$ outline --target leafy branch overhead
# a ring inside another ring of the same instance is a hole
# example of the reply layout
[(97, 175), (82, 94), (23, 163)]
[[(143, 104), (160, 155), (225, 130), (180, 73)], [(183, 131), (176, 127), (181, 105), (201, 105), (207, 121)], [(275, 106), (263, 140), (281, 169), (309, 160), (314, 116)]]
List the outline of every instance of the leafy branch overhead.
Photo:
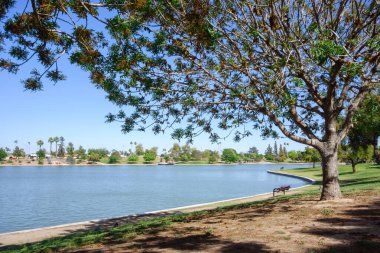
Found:
[[(158, 133), (174, 126), (179, 121), (186, 120), (189, 124), (188, 128), (175, 130), (172, 135), (177, 138), (185, 137), (189, 139), (203, 131), (209, 133), (212, 140), (217, 141), (219, 137), (213, 130), (211, 121), (216, 120), (221, 129), (228, 129), (247, 124), (252, 127), (261, 129), (264, 135), (274, 135), (274, 124), (288, 137), (294, 140), (317, 147), (327, 137), (326, 121), (342, 114), (348, 115), (338, 139), (343, 138), (351, 124), (352, 112), (366, 94), (379, 82), (379, 5), (374, 1), (193, 1), (40, 1), (28, 0), (23, 11), (19, 10), (13, 15), (8, 15), (15, 2), (7, 0), (1, 5), (0, 17), (5, 23), (1, 36), (3, 56), (0, 63), (1, 68), (15, 73), (29, 60), (36, 58), (41, 65), (37, 69), (32, 69), (30, 78), (23, 80), (26, 89), (38, 90), (43, 88), (43, 76), (54, 82), (66, 79), (58, 67), (59, 60), (68, 56), (71, 62), (89, 72), (92, 82), (107, 92), (109, 99), (118, 105), (135, 107), (135, 112), (129, 113), (109, 114), (108, 121), (120, 120), (124, 122), (123, 131), (128, 132), (134, 129), (144, 130), (151, 124), (153, 131)], [(251, 134), (248, 126), (243, 132), (236, 132), (235, 140)], [(13, 44), (7, 52), (6, 46)]]

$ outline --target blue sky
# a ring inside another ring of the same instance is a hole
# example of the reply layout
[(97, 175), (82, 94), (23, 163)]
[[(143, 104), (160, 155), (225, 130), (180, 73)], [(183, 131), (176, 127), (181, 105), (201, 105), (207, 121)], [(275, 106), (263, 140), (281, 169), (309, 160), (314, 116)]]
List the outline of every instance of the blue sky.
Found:
[[(64, 81), (54, 84), (45, 81), (44, 91), (35, 92), (25, 91), (21, 80), (26, 78), (33, 65), (33, 62), (22, 68), (17, 75), (0, 72), (1, 83), (0, 104), (2, 114), (0, 137), (0, 147), (8, 147), (13, 149), (15, 140), (28, 152), (28, 141), (31, 141), (31, 153), (36, 149), (36, 141), (42, 139), (45, 143), (44, 148), (48, 149), (47, 139), (52, 136), (63, 136), (66, 140), (74, 143), (75, 147), (81, 145), (86, 148), (93, 147), (104, 147), (109, 149), (128, 150), (130, 146), (130, 141), (142, 143), (145, 148), (155, 146), (168, 149), (177, 141), (170, 138), (170, 133), (155, 135), (151, 132), (134, 132), (126, 134), (121, 133), (120, 123), (105, 123), (105, 115), (120, 110), (105, 98), (105, 92), (94, 87), (88, 79), (88, 75), (77, 67), (70, 65), (67, 61), (63, 61), (60, 66), (68, 78)], [(211, 143), (206, 135), (202, 135), (196, 138), (193, 145), (200, 149), (211, 149), (216, 150), (226, 148), (234, 148), (239, 151), (246, 151), (252, 146), (256, 146), (263, 153), (268, 144), (274, 144), (274, 139), (262, 140), (258, 131), (256, 134), (237, 143), (232, 140), (232, 136), (223, 141), (220, 146)], [(278, 143), (289, 143), (288, 149), (303, 149), (303, 145), (292, 142), (286, 139), (278, 139)]]
[[(49, 149), (48, 138), (56, 136), (64, 136), (67, 142), (73, 142), (76, 149), (80, 144), (85, 148), (91, 147), (96, 148), (104, 147), (108, 149), (126, 150), (130, 148), (130, 142), (142, 143), (146, 148), (155, 146), (168, 149), (177, 141), (171, 139), (170, 132), (156, 136), (151, 132), (134, 132), (126, 134), (121, 133), (120, 123), (105, 123), (105, 115), (111, 112), (116, 112), (120, 109), (107, 100), (105, 92), (94, 87), (88, 79), (88, 74), (84, 72), (78, 67), (69, 64), (64, 58), (59, 65), (68, 79), (55, 85), (45, 81), (43, 91), (35, 92), (25, 91), (21, 80), (26, 78), (37, 62), (32, 61), (22, 67), (17, 75), (9, 74), (5, 71), (0, 72), (1, 87), (0, 98), (0, 106), (2, 114), (0, 129), (0, 147), (14, 148), (16, 139), (19, 146), (29, 152), (28, 142), (31, 142), (31, 153), (37, 149), (36, 141), (40, 139), (45, 142), (44, 148)], [(254, 132), (255, 134), (237, 143), (233, 141), (232, 135), (219, 145), (210, 143), (207, 135), (198, 136), (194, 141), (193, 145), (199, 149), (205, 149), (220, 150), (224, 148), (234, 148), (238, 151), (246, 151), (252, 146), (256, 146), (263, 153), (267, 146), (274, 143), (273, 139), (262, 140), (259, 132)], [(295, 149), (303, 149), (304, 145), (282, 138), (277, 143), (289, 143), (288, 150)], [(228, 133), (220, 133), (222, 137)], [(180, 143), (185, 145), (185, 140)]]

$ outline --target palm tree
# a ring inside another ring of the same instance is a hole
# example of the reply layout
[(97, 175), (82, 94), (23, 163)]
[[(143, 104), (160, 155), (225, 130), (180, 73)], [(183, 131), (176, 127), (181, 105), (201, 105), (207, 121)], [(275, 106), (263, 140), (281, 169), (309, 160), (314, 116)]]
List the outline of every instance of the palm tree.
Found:
[(38, 140), (37, 143), (38, 147), (39, 145), (39, 149), (40, 151), (43, 144), (44, 146), (44, 142), (42, 140)]
[(54, 143), (55, 141), (56, 147), (55, 155), (57, 158), (58, 147), (59, 137), (54, 137), (53, 140)]
[(30, 156), (30, 146), (31, 142), (29, 140), (28, 143), (28, 152)]
[(54, 138), (53, 137), (49, 137), (48, 141), (50, 145), (50, 156), (52, 153), (52, 143), (54, 142)]

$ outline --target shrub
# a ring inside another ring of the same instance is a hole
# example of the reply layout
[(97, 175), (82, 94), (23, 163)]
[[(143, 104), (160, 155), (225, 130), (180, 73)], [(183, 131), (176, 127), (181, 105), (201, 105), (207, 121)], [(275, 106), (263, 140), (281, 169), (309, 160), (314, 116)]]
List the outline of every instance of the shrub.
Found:
[(119, 160), (120, 159), (116, 156), (112, 155), (109, 157), (109, 159), (108, 163), (110, 164), (114, 164), (118, 162)]
[(138, 156), (135, 154), (131, 154), (128, 158), (128, 163), (136, 163), (138, 160)]
[(109, 164), (113, 164), (118, 163), (121, 158), (121, 156), (119, 152), (117, 151), (113, 151), (110, 157), (109, 158), (108, 162)]
[(42, 149), (41, 149), (36, 152), (38, 153), (36, 153), (39, 160), (42, 159), (43, 160), (44, 159), (46, 155), (46, 151)]
[(44, 163), (44, 158), (39, 158), (38, 160), (38, 164), (41, 165), (45, 164)]
[(144, 161), (149, 163), (154, 161), (155, 159), (156, 161), (156, 154), (150, 151), (146, 151), (148, 152), (145, 152), (144, 157), (143, 155)]
[(68, 156), (66, 159), (66, 163), (71, 164), (75, 164), (75, 160), (72, 156)]

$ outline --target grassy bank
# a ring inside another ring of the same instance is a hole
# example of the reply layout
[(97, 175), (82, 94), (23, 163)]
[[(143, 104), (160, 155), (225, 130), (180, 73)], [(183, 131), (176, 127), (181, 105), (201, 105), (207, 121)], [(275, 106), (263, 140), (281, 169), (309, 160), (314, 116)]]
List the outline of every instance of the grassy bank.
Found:
[[(375, 190), (380, 190), (380, 165), (363, 164), (359, 164), (357, 167), (357, 172), (352, 174), (352, 169), (351, 165), (343, 165), (339, 166), (341, 189), (344, 194), (350, 194), (354, 193), (358, 191)], [(311, 178), (317, 181), (316, 185), (310, 188), (317, 188), (321, 185), (322, 177), (322, 172), (320, 167), (318, 168), (303, 168), (299, 169), (279, 170), (279, 172), (284, 172), (300, 176)]]
[[(141, 221), (137, 223), (124, 225), (116, 228), (104, 230), (92, 230), (63, 237), (51, 239), (36, 243), (11, 247), (0, 249), (0, 251), (7, 252), (54, 252), (60, 250), (68, 250), (77, 248), (84, 245), (94, 244), (121, 243), (138, 234), (148, 233), (152, 231), (163, 230), (174, 223), (195, 221), (207, 217), (212, 217), (221, 213), (231, 210), (248, 208), (254, 206), (260, 206), (269, 207), (276, 203), (286, 202), (292, 199), (303, 199), (311, 197), (316, 198), (319, 194), (319, 187), (322, 177), (320, 168), (308, 168), (304, 169), (281, 170), (281, 172), (287, 172), (293, 174), (312, 178), (318, 181), (315, 185), (305, 188), (302, 193), (294, 195), (287, 195), (262, 201), (259, 201), (231, 206), (227, 206), (208, 211), (203, 211), (186, 214), (180, 214), (147, 220)], [(348, 196), (369, 191), (379, 192), (380, 188), (380, 166), (363, 165), (359, 165), (357, 173), (353, 174), (350, 166), (340, 166), (341, 182), (343, 194)]]

